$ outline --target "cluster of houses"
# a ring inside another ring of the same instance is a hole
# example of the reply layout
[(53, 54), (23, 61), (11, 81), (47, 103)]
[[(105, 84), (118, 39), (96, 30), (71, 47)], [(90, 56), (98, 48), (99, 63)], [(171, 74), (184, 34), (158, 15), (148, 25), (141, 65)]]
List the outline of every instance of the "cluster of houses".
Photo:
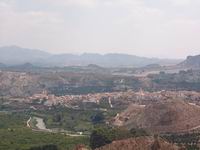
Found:
[(72, 95), (56, 96), (52, 94), (48, 94), (47, 90), (42, 92), (43, 93), (37, 94), (32, 95), (34, 96), (29, 97), (29, 102), (39, 101), (39, 102), (44, 104), (45, 105), (50, 106), (60, 104), (67, 106), (71, 105), (72, 104), (81, 102), (90, 103), (94, 103), (99, 104), (101, 100), (108, 100), (109, 103), (112, 108), (113, 104), (118, 101), (129, 103), (136, 103), (141, 105), (145, 105), (151, 102), (155, 102), (159, 100), (172, 99), (181, 99), (187, 101), (191, 103), (199, 104), (200, 100), (200, 93), (196, 92), (186, 91), (167, 91), (149, 92), (141, 90), (137, 92), (131, 90), (124, 92), (120, 92), (100, 93), (81, 95)]

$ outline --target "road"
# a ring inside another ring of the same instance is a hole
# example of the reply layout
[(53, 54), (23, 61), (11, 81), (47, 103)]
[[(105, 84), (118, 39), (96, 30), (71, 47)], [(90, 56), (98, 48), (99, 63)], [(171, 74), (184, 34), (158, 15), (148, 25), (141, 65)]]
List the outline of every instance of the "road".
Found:
[[(49, 132), (54, 133), (64, 133), (66, 135), (74, 137), (86, 136), (87, 135), (82, 135), (81, 131), (80, 133), (73, 134), (69, 133), (70, 132), (63, 129), (50, 129), (46, 128), (46, 126), (44, 122), (43, 118), (35, 117), (30, 117), (28, 121), (27, 122), (27, 126), (28, 128), (32, 128), (33, 131)], [(31, 119), (35, 118), (33, 119), (35, 119), (37, 123), (36, 125), (36, 129), (31, 127), (30, 123)]]
[(31, 116), (27, 121), (27, 127), (30, 128), (31, 128), (30, 124), (31, 118)]

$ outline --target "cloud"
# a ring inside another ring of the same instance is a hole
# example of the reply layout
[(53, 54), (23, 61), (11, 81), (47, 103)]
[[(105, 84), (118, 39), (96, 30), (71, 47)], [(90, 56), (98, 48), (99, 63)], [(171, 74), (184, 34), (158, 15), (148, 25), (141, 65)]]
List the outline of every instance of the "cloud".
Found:
[[(29, 47), (30, 45), (34, 47), (34, 45), (40, 45), (40, 46), (44, 44), (49, 45), (48, 40), (53, 43), (54, 37), (54, 36), (58, 36), (58, 34), (62, 34), (63, 30), (63, 17), (58, 14), (54, 12), (38, 11), (32, 11), (34, 10), (26, 11), (18, 11), (15, 7), (15, 5), (10, 4), (12, 3), (1, 2), (0, 5), (0, 22), (1, 20), (0, 27), (0, 44), (3, 45), (11, 45), (9, 44), (23, 45)], [(62, 31), (60, 31), (61, 29), (62, 27)]]
[(87, 7), (87, 8), (94, 7), (96, 5), (97, 1), (98, 0), (46, 0), (40, 1), (42, 0), (37, 0), (38, 2), (48, 4), (55, 5), (53, 6), (68, 7), (72, 6)]
[[(184, 57), (189, 53), (187, 49), (200, 49), (200, 45), (198, 41), (200, 37), (197, 33), (200, 32), (200, 12), (199, 8), (200, 4), (199, 0), (168, 0), (164, 1), (156, 0), (74, 0), (31, 0), (27, 2), (27, 0), (0, 0), (0, 45), (7, 45), (14, 44), (26, 47), (34, 48), (47, 49), (53, 52), (98, 52), (102, 53), (111, 52), (125, 52), (133, 54), (147, 56), (170, 57)], [(191, 51), (191, 54), (197, 53), (197, 51)], [(175, 54), (172, 56), (171, 53)]]
[(171, 3), (174, 5), (189, 5), (191, 2), (191, 0), (171, 0)]
[[(28, 26), (41, 25), (45, 25), (50, 24), (48, 25), (62, 23), (63, 20), (62, 19), (60, 15), (54, 12), (38, 11), (32, 11), (32, 10), (24, 12), (18, 11), (16, 10), (14, 6), (9, 5), (6, 3), (0, 3), (0, 15), (1, 25), (4, 25), (5, 28), (9, 25), (16, 29), (20, 27), (21, 26)], [(20, 26), (16, 26), (19, 25), (21, 25)]]

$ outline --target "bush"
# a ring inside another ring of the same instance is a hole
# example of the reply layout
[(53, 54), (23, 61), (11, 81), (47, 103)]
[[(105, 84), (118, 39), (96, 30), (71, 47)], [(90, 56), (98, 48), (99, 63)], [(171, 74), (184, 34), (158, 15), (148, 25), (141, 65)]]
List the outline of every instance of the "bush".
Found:
[(131, 137), (131, 133), (127, 130), (122, 128), (103, 127), (96, 127), (98, 128), (94, 129), (90, 137), (90, 145), (92, 149), (93, 149), (103, 146), (112, 142), (112, 141), (124, 139)]
[(130, 131), (130, 132), (132, 136), (133, 137), (146, 136), (150, 135), (145, 131), (147, 130), (142, 129), (138, 129), (132, 128)]
[(147, 134), (147, 132), (145, 130), (141, 129), (133, 129), (129, 131), (129, 130), (122, 128), (103, 127), (102, 127), (98, 127), (94, 129), (90, 137), (90, 145), (92, 149), (94, 149), (103, 146), (112, 142), (112, 141), (125, 139), (133, 137), (144, 136), (148, 135)]
[(103, 122), (105, 118), (102, 112), (98, 112), (97, 114), (91, 117), (92, 123), (94, 124), (103, 123)]
[(37, 147), (33, 147), (28, 150), (58, 150), (58, 147), (55, 145), (49, 144), (51, 145), (46, 145)]

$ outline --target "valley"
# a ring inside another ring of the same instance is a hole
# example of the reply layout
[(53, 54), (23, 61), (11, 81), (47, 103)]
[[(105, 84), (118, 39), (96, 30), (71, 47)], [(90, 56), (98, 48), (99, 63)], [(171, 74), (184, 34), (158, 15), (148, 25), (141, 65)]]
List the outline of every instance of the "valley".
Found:
[[(198, 148), (200, 130), (200, 70), (195, 59), (195, 64), (191, 63), (191, 56), (183, 62), (179, 64), (170, 66), (150, 65), (145, 67), (133, 68), (124, 67), (106, 68), (97, 65), (56, 67), (39, 67), (27, 63), (20, 66), (2, 66), (0, 73), (0, 119), (6, 119), (0, 123), (1, 131), (4, 136), (16, 136), (17, 139), (10, 140), (17, 140), (21, 138), (17, 136), (18, 132), (22, 132), (22, 136), (32, 135), (31, 139), (25, 143), (18, 141), (19, 145), (12, 144), (8, 146), (4, 140), (2, 144), (9, 150), (14, 150), (13, 147), (18, 147), (24, 150), (30, 150), (41, 143), (35, 139), (39, 133), (40, 137), (52, 136), (56, 141), (50, 138), (44, 140), (42, 146), (56, 147), (60, 150), (73, 149), (80, 147), (102, 150), (109, 148), (115, 150), (117, 146), (121, 149), (132, 149), (133, 143), (137, 143), (136, 147), (140, 148), (143, 144), (141, 143), (147, 143), (152, 146), (156, 141), (164, 150), (170, 149), (175, 150), (181, 148), (190, 150), (193, 147)], [(72, 140), (70, 144), (65, 141), (61, 144), (57, 141), (62, 141), (66, 138)], [(129, 147), (122, 147), (127, 143)], [(28, 144), (31, 143), (36, 140), (35, 144)], [(143, 149), (149, 149), (148, 146)]]
[(74, 0), (0, 0), (0, 150), (200, 150), (200, 33), (200, 0)]

